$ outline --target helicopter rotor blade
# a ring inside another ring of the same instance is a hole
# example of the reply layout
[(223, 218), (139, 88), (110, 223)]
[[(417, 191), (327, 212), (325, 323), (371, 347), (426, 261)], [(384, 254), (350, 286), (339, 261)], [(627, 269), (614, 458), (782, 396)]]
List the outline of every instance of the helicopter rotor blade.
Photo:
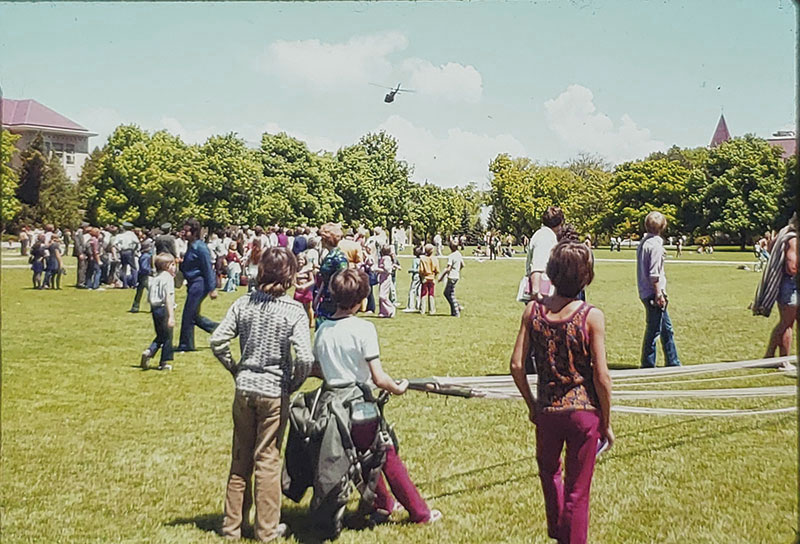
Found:
[(370, 82), (369, 84), (377, 87), (389, 90), (394, 90), (394, 87), (390, 87), (373, 83)]

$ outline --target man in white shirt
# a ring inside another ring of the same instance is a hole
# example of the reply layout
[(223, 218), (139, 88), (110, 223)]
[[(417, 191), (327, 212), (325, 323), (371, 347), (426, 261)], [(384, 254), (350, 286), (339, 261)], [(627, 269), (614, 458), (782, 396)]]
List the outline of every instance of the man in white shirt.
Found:
[(136, 255), (140, 248), (140, 242), (137, 235), (131, 230), (127, 230), (133, 227), (132, 223), (126, 221), (122, 223), (120, 232), (113, 237), (113, 244), (119, 252), (120, 260), (120, 277), (124, 288), (132, 288), (136, 287), (137, 279), (138, 265)]
[(460, 278), (460, 272), (464, 265), (463, 257), (456, 242), (452, 240), (449, 245), (451, 253), (448, 257), (448, 261), (446, 267), (440, 276), (439, 281), (447, 277), (447, 284), (444, 291), (444, 295), (450, 306), (451, 316), (460, 317), (462, 307), (456, 298), (455, 291), (456, 285)]
[(546, 210), (542, 218), (542, 226), (534, 233), (528, 246), (526, 264), (526, 274), (530, 282), (531, 299), (539, 299), (550, 294), (551, 284), (546, 274), (546, 269), (552, 248), (557, 244), (558, 234), (563, 227), (564, 217), (562, 210), (558, 207), (550, 206)]

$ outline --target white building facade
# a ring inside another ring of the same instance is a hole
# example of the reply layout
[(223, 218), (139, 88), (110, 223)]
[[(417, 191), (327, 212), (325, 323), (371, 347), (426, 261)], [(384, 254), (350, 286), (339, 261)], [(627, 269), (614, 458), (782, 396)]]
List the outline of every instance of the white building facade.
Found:
[[(89, 155), (89, 138), (97, 135), (64, 116), (34, 100), (16, 100), (3, 98), (2, 103), (2, 128), (21, 136), (15, 146), (21, 150), (26, 149), (40, 132), (43, 138), (45, 153), (49, 156), (54, 153), (60, 160), (69, 178), (74, 182), (78, 181), (83, 166)], [(17, 168), (20, 164), (20, 155), (15, 153), (11, 166)]]

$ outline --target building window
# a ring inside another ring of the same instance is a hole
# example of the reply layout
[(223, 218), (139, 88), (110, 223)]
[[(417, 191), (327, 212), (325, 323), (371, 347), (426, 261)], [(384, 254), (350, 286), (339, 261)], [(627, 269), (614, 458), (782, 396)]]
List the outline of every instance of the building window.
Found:
[(53, 151), (58, 158), (63, 161), (64, 149), (64, 145), (61, 143), (53, 143), (52, 146)]
[(65, 148), (66, 164), (70, 165), (74, 164), (75, 160), (75, 153), (74, 144), (65, 144)]

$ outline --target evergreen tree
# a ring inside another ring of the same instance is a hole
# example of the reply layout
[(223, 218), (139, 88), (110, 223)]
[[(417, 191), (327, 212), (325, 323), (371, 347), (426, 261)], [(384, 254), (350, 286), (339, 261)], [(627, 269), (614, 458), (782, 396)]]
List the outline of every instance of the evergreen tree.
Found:
[(20, 173), (20, 179), (17, 191), (17, 196), (21, 203), (33, 207), (37, 205), (39, 200), (39, 194), (43, 176), (46, 168), (47, 160), (44, 154), (44, 145), (41, 133), (38, 133), (27, 149), (22, 152), (20, 157), (22, 162)]
[(68, 177), (58, 157), (53, 155), (45, 168), (39, 192), (39, 199), (37, 204), (34, 208), (34, 214), (36, 221), (45, 224), (49, 223), (61, 227), (76, 228), (81, 219), (81, 215), (78, 210), (80, 201), (78, 188)]

